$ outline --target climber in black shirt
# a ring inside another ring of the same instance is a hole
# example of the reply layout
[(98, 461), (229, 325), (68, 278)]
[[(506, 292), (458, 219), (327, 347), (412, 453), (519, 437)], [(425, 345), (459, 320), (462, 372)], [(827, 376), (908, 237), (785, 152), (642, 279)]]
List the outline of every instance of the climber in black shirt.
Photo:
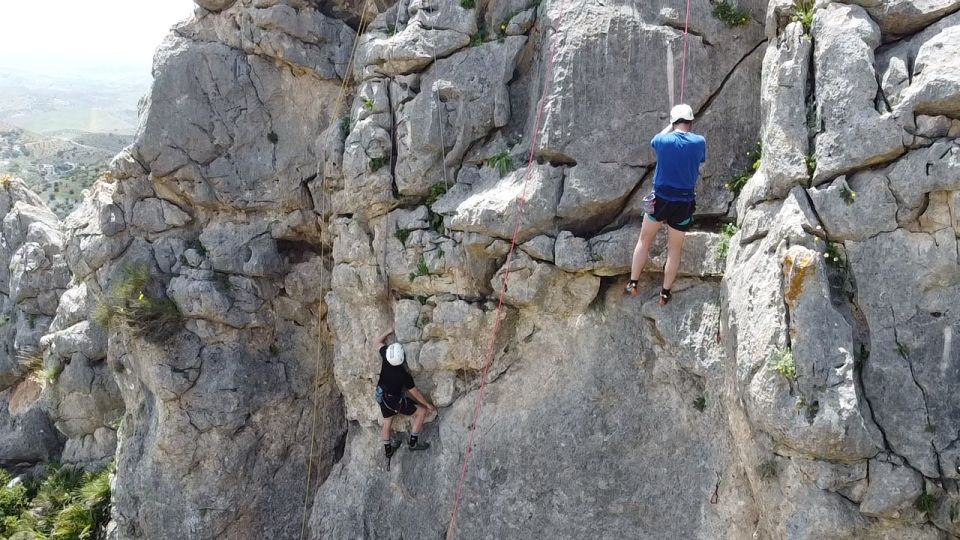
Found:
[(381, 370), (377, 385), (376, 396), (383, 417), (382, 438), (386, 455), (389, 460), (401, 444), (392, 438), (392, 420), (398, 414), (413, 416), (414, 421), (408, 442), (408, 448), (415, 451), (428, 449), (430, 444), (418, 440), (428, 412), (436, 412), (436, 408), (415, 386), (414, 380), (404, 366), (404, 351), (401, 343), (385, 344), (386, 339), (393, 333), (392, 329), (378, 337), (374, 344), (378, 350), (382, 361)]

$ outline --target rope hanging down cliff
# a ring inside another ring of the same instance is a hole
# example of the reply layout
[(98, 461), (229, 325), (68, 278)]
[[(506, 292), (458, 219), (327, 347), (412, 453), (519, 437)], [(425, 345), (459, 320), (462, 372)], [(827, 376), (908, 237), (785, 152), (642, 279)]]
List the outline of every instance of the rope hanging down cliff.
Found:
[[(475, 403), (473, 416), (470, 424), (465, 452), (459, 478), (457, 484), (453, 507), (447, 529), (447, 540), (453, 540), (456, 535), (457, 520), (461, 504), (468, 466), (474, 448), (477, 423), (482, 411), (484, 394), (495, 351), (496, 337), (500, 329), (502, 310), (511, 272), (505, 271), (495, 313), (495, 321), (489, 341)], [(516, 250), (517, 241), (525, 210), (527, 182), (535, 160), (546, 102), (547, 90), (546, 85), (540, 99), (534, 125), (526, 170), (523, 176), (522, 186), (517, 198), (517, 212), (510, 246), (504, 266), (508, 269)], [(557, 23), (557, 28), (552, 37), (551, 51), (546, 68), (544, 81), (552, 81), (553, 69), (558, 51), (563, 19), (566, 14), (566, 10), (561, 10)]]
[[(502, 280), (502, 286), (495, 313), (495, 322), (488, 345), (474, 408), (473, 416), (469, 427), (467, 443), (455, 494), (453, 507), (447, 529), (446, 540), (452, 540), (456, 537), (457, 523), (469, 461), (472, 456), (478, 420), (482, 411), (485, 390), (495, 351), (496, 337), (500, 329), (502, 310), (511, 272), (505, 271)], [(535, 160), (546, 101), (547, 87), (541, 94), (533, 130), (526, 171), (523, 177), (522, 187), (517, 199), (517, 210), (514, 229), (504, 268), (509, 268), (517, 246), (517, 241), (525, 210), (527, 182)], [(551, 50), (544, 78), (545, 81), (551, 81), (553, 76), (553, 68), (559, 48), (559, 42), (566, 10), (561, 9), (555, 32), (552, 37)], [(684, 32), (683, 37), (683, 53), (681, 73), (681, 86), (680, 101), (684, 99), (688, 46), (690, 7), (690, 0), (687, 0)]]
[[(317, 421), (319, 409), (319, 383), (321, 372), (323, 348), (322, 343), (323, 319), (322, 311), (318, 306), (317, 323), (317, 350), (315, 372), (313, 383), (313, 409), (311, 419), (310, 449), (307, 464), (306, 484), (302, 511), (300, 540), (306, 537), (308, 514), (308, 505), (311, 493), (316, 490), (312, 484), (313, 466), (316, 450), (316, 441)], [(364, 31), (370, 0), (363, 3), (360, 21), (355, 34), (337, 98), (330, 116), (331, 123), (336, 122), (345, 97), (346, 91), (359, 41), (360, 34)], [(321, 228), (326, 215), (326, 198), (322, 193), (324, 181), (323, 175), (318, 172), (317, 178), (320, 183), (320, 224)], [(320, 279), (320, 302), (324, 302), (322, 290), (324, 279), (324, 264), (322, 260), (322, 246), (321, 244)]]
[(689, 25), (691, 0), (687, 0), (686, 5), (686, 9), (683, 39), (683, 49), (681, 69), (681, 80), (680, 103), (685, 103), (684, 99), (687, 61), (688, 53), (688, 47)]

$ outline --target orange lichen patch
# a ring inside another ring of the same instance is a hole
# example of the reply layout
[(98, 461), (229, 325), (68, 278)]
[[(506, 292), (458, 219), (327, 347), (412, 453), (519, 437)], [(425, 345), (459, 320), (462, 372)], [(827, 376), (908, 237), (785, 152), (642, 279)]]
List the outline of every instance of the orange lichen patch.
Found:
[(810, 252), (803, 252), (797, 255), (788, 254), (785, 258), (783, 271), (786, 278), (786, 283), (785, 298), (789, 306), (793, 307), (803, 290), (804, 285), (808, 278), (816, 273), (817, 258)]
[(9, 410), (11, 414), (20, 414), (26, 411), (39, 400), (41, 392), (41, 387), (39, 383), (30, 376), (16, 386), (13, 390), (9, 403)]

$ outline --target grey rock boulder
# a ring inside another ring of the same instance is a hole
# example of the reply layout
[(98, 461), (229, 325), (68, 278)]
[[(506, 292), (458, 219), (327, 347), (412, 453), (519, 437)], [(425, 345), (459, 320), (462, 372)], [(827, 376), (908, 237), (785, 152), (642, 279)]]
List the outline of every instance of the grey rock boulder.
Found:
[[(455, 205), (455, 209), (446, 222), (451, 229), (482, 234), (505, 239), (512, 238), (516, 221), (520, 220), (518, 241), (523, 242), (539, 234), (553, 230), (563, 179), (563, 170), (547, 165), (531, 165), (529, 169), (519, 169), (501, 178), (489, 175), (479, 183), (473, 186), (468, 196)], [(526, 199), (521, 220), (519, 201), (520, 195)]]
[(904, 513), (909, 514), (913, 512), (913, 503), (922, 492), (923, 480), (920, 474), (908, 467), (878, 460), (870, 460), (869, 469), (870, 481), (860, 507), (861, 513), (868, 516), (890, 518), (902, 518)]
[(903, 134), (893, 116), (879, 114), (874, 106), (878, 86), (874, 65), (874, 50), (880, 45), (880, 30), (861, 7), (841, 4), (830, 4), (816, 11), (812, 32), (815, 45), (813, 58), (816, 75), (817, 122), (820, 127), (815, 138), (816, 169), (814, 173), (814, 183), (818, 184), (854, 169), (885, 162), (904, 153)]
[[(507, 86), (513, 75), (519, 52), (526, 41), (526, 37), (512, 36), (499, 41), (494, 41), (461, 51), (447, 58), (440, 59), (421, 76), (419, 93), (400, 110), (396, 128), (397, 144), (396, 183), (401, 195), (426, 195), (432, 185), (453, 180), (459, 164), (473, 144), (485, 137), (495, 129), (505, 126), (511, 115), (511, 104)], [(488, 74), (480, 78), (476, 77), (478, 72)]]
[(855, 174), (848, 183), (846, 177), (840, 177), (829, 185), (810, 189), (809, 194), (818, 215), (822, 220), (825, 233), (835, 240), (861, 240), (882, 232), (891, 232), (897, 228), (897, 202), (890, 190), (886, 176), (869, 171)]
[[(558, 235), (556, 243), (555, 260), (558, 267), (569, 272), (589, 271), (601, 276), (610, 276), (628, 274), (631, 268), (633, 250), (639, 237), (640, 226), (628, 226), (608, 233), (604, 233), (588, 239), (579, 238), (567, 231), (563, 231)], [(698, 231), (687, 233), (679, 271), (680, 276), (702, 276), (720, 275), (724, 269), (719, 250), (720, 235)], [(660, 234), (651, 249), (649, 261), (645, 271), (661, 272), (666, 260), (666, 242), (664, 234)]]

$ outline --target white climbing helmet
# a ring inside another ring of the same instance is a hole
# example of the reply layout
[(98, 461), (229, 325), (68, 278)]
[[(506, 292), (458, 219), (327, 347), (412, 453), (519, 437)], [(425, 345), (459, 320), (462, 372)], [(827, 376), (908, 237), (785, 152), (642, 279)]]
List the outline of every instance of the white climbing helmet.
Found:
[(670, 123), (673, 124), (681, 120), (691, 122), (694, 120), (694, 114), (692, 108), (686, 104), (680, 104), (672, 107), (670, 114)]
[(386, 352), (387, 362), (394, 366), (400, 366), (404, 361), (404, 349), (400, 343), (394, 343), (389, 345)]

